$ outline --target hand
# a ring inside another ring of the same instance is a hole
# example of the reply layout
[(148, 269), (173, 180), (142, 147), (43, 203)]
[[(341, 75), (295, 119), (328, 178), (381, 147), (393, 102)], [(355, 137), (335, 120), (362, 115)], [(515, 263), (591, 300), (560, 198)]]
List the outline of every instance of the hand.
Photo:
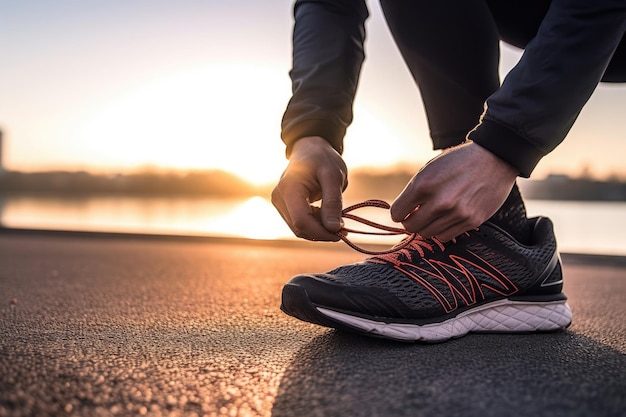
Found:
[[(343, 225), (341, 218), (342, 204), (342, 193), (347, 185), (347, 168), (342, 158), (327, 141), (320, 137), (305, 137), (295, 143), (291, 154), (289, 163), (272, 193), (272, 202), (296, 236), (310, 240), (333, 241), (338, 241), (339, 237), (335, 233), (339, 231)], [(321, 216), (316, 216), (315, 208), (310, 203), (321, 200)]]
[(391, 209), (392, 219), (403, 224), (408, 231), (417, 233), (426, 238), (436, 237), (444, 243), (465, 232), (477, 227), (492, 216), (505, 201), (519, 173), (511, 166), (475, 143), (468, 143), (444, 152), (432, 160), (417, 173), (393, 203)]

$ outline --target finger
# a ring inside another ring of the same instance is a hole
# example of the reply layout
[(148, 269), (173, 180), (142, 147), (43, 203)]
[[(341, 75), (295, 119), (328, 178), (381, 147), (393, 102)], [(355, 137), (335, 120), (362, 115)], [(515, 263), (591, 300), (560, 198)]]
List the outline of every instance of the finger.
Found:
[(322, 191), (321, 216), (323, 226), (330, 232), (335, 233), (339, 231), (343, 227), (342, 214), (343, 203), (342, 199), (343, 181), (341, 177), (337, 178), (336, 176), (332, 177), (322, 174), (319, 179)]
[(451, 204), (439, 204), (435, 201), (430, 201), (421, 205), (401, 222), (408, 231), (420, 234), (422, 237), (429, 238), (445, 230), (459, 222), (459, 219), (454, 217), (454, 206)]
[(426, 238), (436, 238), (442, 242), (447, 242), (455, 238), (470, 229), (465, 222), (452, 222), (447, 218), (443, 217), (438, 219), (421, 232), (417, 233)]
[(458, 221), (449, 218), (449, 211), (448, 207), (439, 205), (432, 201), (428, 201), (413, 210), (410, 214), (405, 217), (402, 221), (403, 226), (410, 232), (418, 233), (422, 236), (427, 238), (433, 236), (436, 232), (441, 231)]
[(391, 206), (390, 211), (392, 220), (396, 222), (401, 222), (411, 215), (419, 206), (421, 202), (425, 201), (424, 196), (420, 195), (420, 191), (417, 186), (415, 176), (407, 185), (394, 201)]
[(441, 232), (434, 235), (438, 240), (445, 243), (454, 239), (466, 232), (474, 228), (475, 227), (470, 227), (464, 222), (460, 222), (446, 229)]
[(426, 223), (426, 226), (421, 226), (423, 220), (415, 212), (405, 219), (402, 223), (406, 230), (413, 233), (416, 233), (425, 238), (430, 238), (439, 234), (449, 228), (452, 224), (445, 217), (435, 218)]
[(293, 207), (289, 207), (292, 218), (293, 231), (295, 229), (295, 234), (300, 237), (310, 240), (319, 241), (337, 241), (341, 239), (335, 234), (327, 230), (315, 217), (310, 210), (310, 205), (308, 212), (304, 212), (300, 208), (296, 214)]
[(293, 191), (295, 192), (287, 192), (282, 194), (288, 216), (291, 220), (291, 226), (296, 236), (310, 240), (331, 241), (338, 241), (339, 237), (329, 231), (313, 216), (312, 209), (305, 193)]
[(272, 203), (279, 213), (282, 218), (291, 230), (295, 236), (299, 236), (292, 224), (293, 223), (289, 214), (287, 207), (280, 191), (277, 186), (273, 191), (271, 195), (271, 199)]
[(457, 222), (450, 221), (448, 227), (442, 226), (440, 231), (432, 231), (433, 235), (443, 242), (446, 242), (455, 238), (471, 230), (478, 228), (484, 221), (474, 216), (461, 216), (457, 218)]
[(408, 231), (415, 232), (425, 238), (436, 237), (444, 243), (477, 226), (473, 222), (472, 217), (468, 215), (464, 211), (454, 207), (444, 208), (438, 207), (434, 204), (426, 204), (403, 221), (403, 224)]

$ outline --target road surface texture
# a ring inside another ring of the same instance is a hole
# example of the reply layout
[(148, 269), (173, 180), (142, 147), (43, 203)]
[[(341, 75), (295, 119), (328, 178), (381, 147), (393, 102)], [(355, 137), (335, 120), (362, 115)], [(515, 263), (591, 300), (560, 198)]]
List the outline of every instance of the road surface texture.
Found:
[(367, 338), (302, 323), (279, 311), (281, 286), (296, 273), (324, 271), (343, 263), (357, 261), (364, 257), (337, 244), (254, 243), (237, 240), (165, 238), (87, 234), (2, 231), (0, 235), (0, 416), (261, 416), (290, 417), (325, 416), (626, 416), (626, 258), (564, 255), (565, 286), (575, 318), (569, 330), (549, 334), (515, 335), (474, 334), (441, 344), (411, 344)]

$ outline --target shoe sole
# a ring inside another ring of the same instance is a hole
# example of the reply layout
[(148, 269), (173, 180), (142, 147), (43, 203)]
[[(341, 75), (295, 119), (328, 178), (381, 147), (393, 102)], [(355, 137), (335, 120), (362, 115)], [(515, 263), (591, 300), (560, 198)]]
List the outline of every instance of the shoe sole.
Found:
[(283, 291), (283, 302), (280, 308), (288, 314), (305, 321), (329, 327), (356, 332), (370, 336), (408, 342), (441, 342), (454, 338), (461, 337), (471, 332), (480, 333), (516, 333), (549, 332), (564, 329), (571, 324), (572, 316), (571, 309), (565, 300), (550, 301), (544, 302), (516, 301), (505, 299), (492, 302), (464, 312), (445, 321), (425, 324), (399, 323), (356, 316), (314, 305), (308, 298), (305, 290), (297, 286), (287, 285)]

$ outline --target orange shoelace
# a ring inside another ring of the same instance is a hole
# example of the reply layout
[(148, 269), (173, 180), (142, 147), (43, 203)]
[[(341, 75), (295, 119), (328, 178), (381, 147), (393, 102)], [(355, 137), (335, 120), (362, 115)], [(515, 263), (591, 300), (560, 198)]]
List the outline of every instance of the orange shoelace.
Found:
[[(373, 199), (362, 202), (348, 207), (342, 210), (342, 217), (349, 219), (354, 221), (382, 231), (374, 231), (360, 230), (344, 227), (335, 234), (350, 247), (362, 253), (370, 255), (382, 255), (392, 253), (409, 246), (417, 234), (409, 232), (405, 229), (386, 225), (372, 221), (351, 213), (356, 210), (366, 207), (372, 207), (390, 210), (390, 205), (386, 201)], [(391, 236), (392, 235), (406, 235), (407, 237), (397, 245), (387, 250), (378, 251), (374, 250), (370, 250), (359, 246), (354, 243), (347, 237), (348, 233), (367, 235)]]
[[(354, 214), (352, 212), (361, 208), (368, 207), (379, 208), (389, 210), (391, 206), (387, 202), (380, 200), (372, 199), (348, 207), (342, 210), (342, 217), (349, 219), (354, 221), (382, 231), (372, 231), (360, 230), (344, 227), (335, 234), (349, 246), (359, 252), (370, 255), (376, 255), (399, 254), (401, 250), (406, 248), (417, 251), (421, 257), (425, 256), (424, 250), (433, 251), (437, 246), (441, 251), (445, 250), (444, 244), (436, 238), (425, 239), (416, 233), (410, 232), (403, 228), (386, 225), (369, 220)], [(352, 233), (366, 235), (381, 235), (379, 236), (403, 235), (407, 236), (400, 243), (387, 250), (370, 250), (357, 245), (347, 237), (348, 233)], [(456, 238), (451, 240), (456, 243)]]

